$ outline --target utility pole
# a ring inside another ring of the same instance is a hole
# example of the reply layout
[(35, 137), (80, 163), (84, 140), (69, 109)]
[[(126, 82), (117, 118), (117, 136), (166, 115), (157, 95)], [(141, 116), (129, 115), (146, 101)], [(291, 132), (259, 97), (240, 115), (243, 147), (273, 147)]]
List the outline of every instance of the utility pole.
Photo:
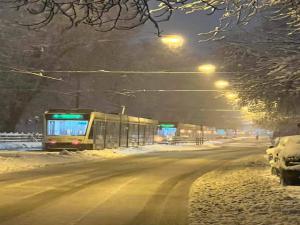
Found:
[(80, 106), (80, 96), (81, 92), (80, 94), (81, 90), (80, 91), (81, 87), (81, 78), (79, 74), (76, 76), (76, 89), (75, 104), (75, 108), (77, 108), (77, 110)]
[(121, 105), (122, 111), (121, 110), (121, 115), (124, 115), (125, 114), (126, 106), (125, 105)]
[(204, 127), (205, 126), (201, 125), (201, 135), (200, 144), (204, 144)]

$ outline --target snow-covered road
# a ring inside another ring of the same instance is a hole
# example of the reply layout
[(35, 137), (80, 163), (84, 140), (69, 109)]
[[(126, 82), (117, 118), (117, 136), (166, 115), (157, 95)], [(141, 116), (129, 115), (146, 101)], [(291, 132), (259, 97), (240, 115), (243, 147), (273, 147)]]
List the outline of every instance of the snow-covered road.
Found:
[(188, 223), (188, 207), (190, 187), (197, 178), (226, 165), (232, 161), (251, 155), (265, 152), (265, 147), (258, 147), (225, 146), (201, 151), (192, 150), (170, 151), (160, 151), (144, 154), (134, 155), (101, 161), (82, 161), (74, 163), (60, 164), (14, 173), (0, 174), (0, 225), (111, 225), (184, 225)]

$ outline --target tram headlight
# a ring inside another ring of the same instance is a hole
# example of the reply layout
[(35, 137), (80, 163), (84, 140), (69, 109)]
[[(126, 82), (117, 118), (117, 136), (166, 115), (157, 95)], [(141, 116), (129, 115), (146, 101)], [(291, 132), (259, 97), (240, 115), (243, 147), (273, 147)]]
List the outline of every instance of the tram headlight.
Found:
[(163, 140), (164, 139), (160, 136), (156, 135), (154, 138), (154, 141), (157, 142), (162, 142)]
[(77, 145), (81, 143), (80, 142), (79, 140), (73, 140), (72, 143), (73, 145)]
[(52, 144), (56, 144), (56, 141), (54, 140), (49, 140), (49, 143)]

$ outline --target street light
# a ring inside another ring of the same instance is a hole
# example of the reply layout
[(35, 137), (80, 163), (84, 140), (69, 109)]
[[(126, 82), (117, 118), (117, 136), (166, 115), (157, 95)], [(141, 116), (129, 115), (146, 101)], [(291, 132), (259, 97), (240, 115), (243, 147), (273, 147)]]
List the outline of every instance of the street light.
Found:
[(178, 35), (166, 35), (161, 38), (161, 42), (169, 47), (169, 48), (174, 49), (178, 48), (183, 46), (184, 42), (184, 38), (182, 36)]
[(249, 109), (248, 106), (245, 106), (241, 107), (240, 111), (241, 109), (241, 112), (246, 113), (247, 113)]
[(214, 83), (214, 84), (216, 88), (220, 89), (224, 89), (229, 86), (229, 82), (225, 80), (219, 80)]
[(232, 101), (237, 99), (238, 98), (238, 94), (233, 92), (227, 92), (226, 91), (225, 96), (227, 99)]
[(198, 66), (198, 71), (204, 74), (210, 75), (214, 73), (215, 73), (216, 69), (216, 66), (212, 64), (205, 64)]

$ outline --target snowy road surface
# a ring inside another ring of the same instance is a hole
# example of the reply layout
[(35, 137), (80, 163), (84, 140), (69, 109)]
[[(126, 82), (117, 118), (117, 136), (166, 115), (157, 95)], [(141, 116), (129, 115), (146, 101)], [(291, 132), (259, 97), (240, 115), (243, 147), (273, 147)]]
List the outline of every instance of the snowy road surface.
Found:
[(265, 152), (265, 146), (258, 147), (255, 143), (246, 147), (236, 145), (200, 151), (189, 151), (159, 152), (137, 155), (103, 161), (90, 161), (51, 166), (15, 173), (4, 174), (0, 175), (0, 225), (6, 225), (127, 225), (182, 225), (188, 223), (189, 190), (193, 182), (199, 177), (234, 160), (247, 156)]

